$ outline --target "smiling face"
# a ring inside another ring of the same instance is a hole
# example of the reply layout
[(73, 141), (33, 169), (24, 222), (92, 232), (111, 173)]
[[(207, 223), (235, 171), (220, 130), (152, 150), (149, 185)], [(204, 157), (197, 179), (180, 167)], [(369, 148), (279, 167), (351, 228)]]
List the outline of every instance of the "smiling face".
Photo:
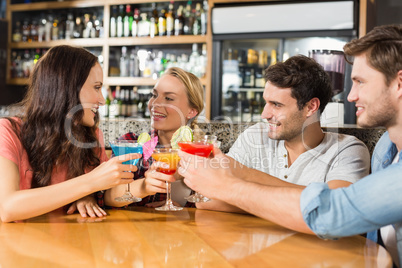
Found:
[(171, 75), (165, 74), (159, 80), (156, 84), (153, 90), (152, 96), (147, 107), (151, 111), (152, 127), (157, 130), (172, 133), (178, 129), (181, 126), (185, 125), (189, 119), (197, 115), (197, 111), (193, 108), (190, 107), (187, 95), (187, 90), (183, 83), (177, 78)]
[(368, 65), (366, 55), (362, 54), (354, 58), (352, 74), (351, 76), (353, 83), (352, 88), (348, 96), (348, 101), (355, 102), (357, 110), (356, 114), (357, 118), (357, 124), (362, 127), (375, 127), (380, 126), (389, 127), (395, 123), (395, 117), (397, 109), (395, 100), (392, 97), (392, 87), (395, 87), (396, 80), (390, 83), (390, 87), (386, 85), (385, 78), (383, 74)]
[(80, 101), (83, 107), (84, 113), (82, 120), (82, 125), (90, 127), (94, 126), (95, 122), (95, 117), (98, 111), (99, 106), (105, 104), (105, 100), (102, 94), (101, 90), (103, 82), (103, 74), (102, 69), (99, 63), (96, 64), (91, 70), (80, 92)]
[(303, 125), (306, 119), (306, 107), (299, 111), (297, 104), (297, 100), (291, 96), (291, 89), (279, 88), (267, 81), (264, 92), (263, 97), (266, 102), (266, 104), (262, 113), (262, 118), (267, 120), (269, 124), (269, 138), (277, 140), (283, 140), (290, 141), (301, 136), (303, 129)]

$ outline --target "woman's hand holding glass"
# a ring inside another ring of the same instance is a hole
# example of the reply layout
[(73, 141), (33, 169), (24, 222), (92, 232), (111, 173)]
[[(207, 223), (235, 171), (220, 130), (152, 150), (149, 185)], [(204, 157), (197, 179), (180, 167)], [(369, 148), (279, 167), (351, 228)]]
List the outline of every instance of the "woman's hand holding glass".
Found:
[(133, 159), (138, 159), (142, 157), (142, 154), (132, 153), (111, 158), (109, 161), (104, 162), (89, 173), (87, 173), (95, 178), (94, 185), (96, 189), (93, 189), (94, 193), (96, 191), (109, 189), (121, 184), (126, 184), (131, 183), (134, 177), (134, 173), (133, 172), (137, 171), (137, 167), (134, 165), (127, 165), (122, 162)]
[(143, 190), (146, 195), (153, 195), (156, 193), (166, 193), (167, 191), (166, 186), (166, 182), (171, 182), (169, 183), (176, 181), (174, 175), (171, 175), (156, 171), (160, 168), (169, 168), (169, 165), (165, 163), (161, 162), (154, 161), (152, 165), (149, 170), (145, 172), (145, 174), (143, 186)]

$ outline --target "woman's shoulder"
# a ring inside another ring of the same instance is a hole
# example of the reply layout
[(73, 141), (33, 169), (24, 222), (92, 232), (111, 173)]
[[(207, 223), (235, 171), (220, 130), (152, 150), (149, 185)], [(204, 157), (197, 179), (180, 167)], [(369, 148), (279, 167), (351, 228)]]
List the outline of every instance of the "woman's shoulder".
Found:
[(0, 133), (3, 134), (12, 131), (14, 132), (14, 127), (20, 127), (21, 123), (21, 119), (16, 117), (9, 117), (7, 118), (0, 118)]

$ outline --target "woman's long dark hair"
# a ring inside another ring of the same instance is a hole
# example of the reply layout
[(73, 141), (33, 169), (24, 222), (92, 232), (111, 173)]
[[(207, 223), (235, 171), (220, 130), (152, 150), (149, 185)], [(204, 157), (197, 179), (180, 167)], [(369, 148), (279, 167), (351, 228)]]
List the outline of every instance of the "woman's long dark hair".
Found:
[[(99, 114), (95, 119), (95, 126), (87, 127), (81, 124), (83, 112), (79, 96), (82, 88), (92, 68), (98, 61), (97, 57), (84, 49), (64, 45), (51, 48), (36, 64), (30, 78), (27, 94), (21, 104), (23, 108), (22, 123), (20, 127), (14, 122), (13, 127), (20, 138), (26, 151), (33, 171), (32, 188), (46, 186), (50, 184), (52, 172), (55, 167), (67, 165), (68, 171), (68, 179), (84, 174), (85, 170), (99, 165), (100, 161), (98, 157), (100, 147), (96, 132), (99, 121)], [(92, 144), (96, 146), (78, 146), (77, 141), (82, 144)]]

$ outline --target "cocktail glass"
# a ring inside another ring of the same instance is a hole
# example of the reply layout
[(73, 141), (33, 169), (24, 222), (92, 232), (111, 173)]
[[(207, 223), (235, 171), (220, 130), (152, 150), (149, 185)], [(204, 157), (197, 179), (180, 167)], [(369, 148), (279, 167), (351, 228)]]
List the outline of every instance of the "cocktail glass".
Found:
[[(199, 156), (205, 157), (209, 157), (213, 151), (214, 146), (218, 148), (218, 143), (216, 135), (205, 135), (195, 139), (193, 142), (179, 142), (178, 144), (181, 150), (187, 153)], [(210, 201), (210, 199), (197, 192), (187, 197), (186, 200), (193, 203), (198, 203)]]
[[(139, 144), (135, 141), (129, 140), (117, 140), (115, 141), (111, 141), (109, 142), (113, 151), (114, 155), (117, 156), (133, 153), (137, 153), (141, 154), (143, 153), (143, 149), (141, 144)], [(126, 192), (121, 197), (117, 197), (116, 196), (115, 201), (122, 202), (139, 202), (143, 199), (142, 198), (136, 197), (130, 192), (130, 183), (127, 184)], [(139, 159), (134, 159), (123, 162), (123, 164), (135, 165), (138, 163)]]
[[(155, 161), (162, 162), (170, 166), (167, 168), (158, 167), (156, 171), (166, 174), (171, 175), (175, 173), (180, 159), (178, 155), (178, 150), (176, 149), (168, 148), (156, 148), (153, 153), (152, 157)], [(182, 207), (178, 207), (173, 204), (171, 197), (171, 183), (166, 181), (166, 186), (167, 192), (165, 205), (155, 208), (156, 210), (161, 211), (178, 211), (183, 209)]]

